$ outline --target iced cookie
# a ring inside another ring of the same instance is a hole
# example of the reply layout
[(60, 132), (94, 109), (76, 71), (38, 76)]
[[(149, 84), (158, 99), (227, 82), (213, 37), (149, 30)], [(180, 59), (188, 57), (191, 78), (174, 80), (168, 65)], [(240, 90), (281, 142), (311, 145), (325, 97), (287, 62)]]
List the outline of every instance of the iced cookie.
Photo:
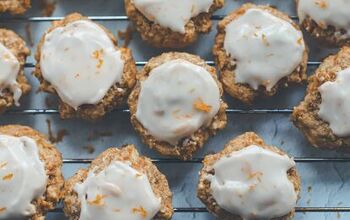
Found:
[(200, 178), (198, 186), (198, 197), (207, 207), (209, 211), (221, 220), (263, 219), (285, 220), (289, 220), (293, 218), (294, 213), (300, 189), (300, 180), (295, 167), (295, 162), (286, 153), (275, 147), (266, 145), (261, 138), (252, 132), (248, 132), (230, 141), (221, 152), (206, 156), (203, 162), (203, 168), (200, 173)]
[(62, 158), (60, 152), (41, 134), (37, 131), (25, 126), (15, 125), (0, 126), (0, 219), (21, 219), (40, 220), (44, 219), (47, 212), (55, 208), (56, 203), (60, 200), (64, 181), (61, 171), (62, 163)]
[(342, 0), (296, 0), (297, 10), (301, 26), (309, 32), (312, 36), (325, 42), (332, 45), (342, 45), (350, 43), (350, 16), (348, 12), (350, 9), (350, 2)]
[(304, 100), (294, 110), (292, 116), (293, 123), (301, 130), (312, 145), (319, 148), (338, 149), (347, 151), (350, 146), (350, 103), (350, 47), (343, 47), (338, 54), (332, 55), (325, 59), (309, 80), (307, 92)]
[(174, 1), (162, 0), (125, 0), (126, 15), (133, 21), (141, 35), (142, 39), (157, 47), (178, 48), (184, 47), (196, 41), (198, 37), (201, 33), (208, 33), (211, 29), (212, 24), (211, 17), (214, 11), (224, 6), (224, 0), (178, 0)]
[(6, 29), (0, 29), (0, 67), (1, 71), (0, 82), (0, 112), (2, 112), (14, 105), (19, 106), (21, 97), (29, 92), (31, 88), (24, 74), (24, 66), (26, 59), (26, 57), (30, 55), (30, 51), (27, 47), (25, 41), (15, 33), (13, 31)]
[(35, 57), (37, 61), (36, 68), (34, 74), (40, 81), (40, 89), (47, 92), (57, 94), (60, 100), (59, 111), (62, 118), (66, 118), (79, 117), (90, 120), (95, 120), (101, 118), (108, 112), (114, 109), (124, 103), (131, 89), (135, 85), (136, 66), (130, 50), (126, 48), (121, 48), (117, 47), (115, 38), (110, 32), (100, 25), (93, 22), (79, 14), (75, 13), (64, 18), (63, 20), (54, 22), (52, 27), (44, 34), (38, 46)]
[(232, 12), (218, 23), (218, 30), (213, 51), (216, 63), (221, 72), (221, 78), (225, 91), (235, 98), (247, 104), (251, 104), (259, 96), (265, 97), (275, 95), (280, 87), (286, 87), (293, 83), (301, 83), (307, 79), (306, 73), (308, 54), (307, 48), (304, 41), (302, 33), (297, 25), (285, 14), (275, 9), (268, 6), (259, 6), (248, 3), (242, 6), (238, 9)]
[(191, 158), (194, 152), (203, 146), (206, 140), (217, 132), (225, 127), (227, 120), (225, 111), (228, 106), (221, 100), (222, 90), (221, 85), (217, 78), (215, 68), (207, 65), (204, 60), (197, 56), (185, 53), (170, 52), (151, 59), (140, 72), (138, 76), (138, 82), (131, 94), (128, 101), (131, 115), (131, 121), (134, 127), (148, 146), (164, 155), (173, 156), (183, 159), (187, 159)]
[(97, 157), (88, 168), (79, 170), (74, 176), (67, 180), (64, 191), (64, 211), (70, 220), (90, 220), (95, 219), (112, 220), (117, 219), (140, 220), (149, 220), (153, 219), (166, 220), (170, 219), (173, 213), (172, 202), (172, 195), (165, 177), (148, 158), (140, 156), (133, 145), (128, 145), (121, 148), (110, 148)]

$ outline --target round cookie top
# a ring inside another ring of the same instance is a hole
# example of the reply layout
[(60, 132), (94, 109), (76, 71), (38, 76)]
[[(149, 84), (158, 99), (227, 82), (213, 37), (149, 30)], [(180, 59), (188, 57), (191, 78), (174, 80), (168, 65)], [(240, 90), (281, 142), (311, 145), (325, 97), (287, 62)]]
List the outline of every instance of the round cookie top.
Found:
[(174, 1), (164, 0), (133, 0), (135, 7), (148, 19), (164, 27), (169, 28), (173, 31), (181, 33), (185, 33), (185, 27), (188, 22), (191, 18), (196, 16), (203, 12), (209, 12), (210, 7), (213, 3), (213, 0), (178, 0)]
[(252, 88), (256, 90), (261, 86), (265, 86), (267, 91), (270, 91), (279, 80), (293, 72), (302, 62), (305, 49), (302, 32), (298, 30), (289, 22), (274, 15), (266, 10), (259, 8), (250, 8), (241, 15), (229, 23), (225, 29), (226, 33), (224, 41), (224, 48), (226, 52), (236, 64), (235, 75), (235, 79), (236, 83), (249, 84)]
[(308, 17), (315, 21), (321, 28), (325, 29), (329, 26), (334, 26), (337, 30), (336, 35), (342, 35), (346, 37), (350, 37), (350, 16), (349, 12), (350, 8), (350, 2), (342, 0), (298, 0), (298, 7), (297, 9), (299, 17), (301, 23)]
[(43, 77), (53, 85), (61, 99), (75, 109), (84, 104), (97, 104), (106, 94), (113, 84), (121, 81), (123, 72), (124, 62), (121, 56), (121, 52), (117, 49), (114, 43), (103, 28), (91, 21), (87, 20), (77, 20), (61, 27), (57, 27), (45, 35), (44, 41), (41, 50), (40, 65)]
[(286, 155), (282, 155), (255, 145), (251, 145), (237, 151), (234, 151), (227, 156), (221, 158), (213, 164), (214, 174), (210, 174), (206, 177), (210, 182), (210, 187), (213, 196), (220, 207), (233, 214), (239, 215), (244, 219), (270, 219), (286, 215), (295, 208), (298, 196), (293, 184), (288, 178), (287, 172), (295, 166), (295, 162)]
[(81, 205), (80, 220), (95, 219), (113, 220), (116, 219), (141, 220), (149, 220), (153, 218), (161, 208), (161, 199), (156, 197), (153, 191), (150, 183), (146, 175), (131, 167), (129, 163), (118, 161), (113, 161), (108, 167), (96, 174), (91, 170), (84, 182), (76, 184), (74, 189), (78, 194)]
[(350, 114), (350, 68), (347, 68), (338, 72), (336, 75), (335, 81), (328, 81), (322, 84), (318, 89), (321, 95), (322, 100), (320, 105), (320, 109), (318, 113), (319, 117), (323, 120), (329, 123), (329, 125), (334, 134), (340, 137), (345, 137), (350, 135), (350, 120), (349, 122)]
[(148, 78), (142, 82), (141, 89), (137, 105), (136, 117), (145, 128), (157, 139), (161, 141), (165, 141), (171, 144), (175, 144), (182, 138), (189, 136), (201, 127), (207, 125), (217, 113), (220, 107), (220, 91), (217, 84), (209, 72), (204, 68), (183, 59), (175, 59), (164, 63), (151, 70)]
[(19, 99), (22, 95), (22, 91), (17, 81), (17, 77), (19, 73), (20, 69), (20, 63), (16, 56), (11, 52), (12, 51), (3, 45), (5, 44), (0, 43), (0, 72), (1, 70), (0, 79), (0, 91), (3, 91), (5, 89), (9, 89), (13, 94), (14, 101), (17, 106), (19, 105)]
[(18, 219), (27, 218), (36, 213), (36, 208), (31, 202), (43, 195), (46, 189), (47, 179), (44, 163), (40, 160), (38, 147), (35, 140), (25, 136), (21, 137), (17, 137), (6, 135), (0, 135), (0, 215), (0, 219)]

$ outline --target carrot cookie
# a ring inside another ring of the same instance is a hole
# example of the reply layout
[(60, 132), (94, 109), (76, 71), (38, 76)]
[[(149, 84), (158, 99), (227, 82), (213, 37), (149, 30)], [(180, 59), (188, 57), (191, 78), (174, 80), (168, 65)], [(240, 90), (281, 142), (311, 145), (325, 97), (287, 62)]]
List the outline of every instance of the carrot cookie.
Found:
[(60, 198), (60, 194), (63, 187), (64, 181), (61, 173), (62, 161), (61, 155), (57, 149), (41, 134), (37, 131), (25, 126), (16, 125), (0, 126), (0, 219), (21, 219), (40, 220), (44, 219), (47, 212), (53, 209)]
[(165, 177), (148, 158), (140, 156), (133, 145), (128, 145), (121, 148), (110, 148), (97, 157), (87, 169), (81, 169), (72, 177), (66, 181), (64, 192), (64, 211), (70, 220), (82, 220), (99, 219), (108, 220), (117, 219), (140, 220), (147, 220), (156, 219), (163, 220), (170, 219), (173, 213), (172, 202), (172, 195)]
[(224, 0), (178, 0), (174, 1), (162, 0), (125, 0), (126, 15), (134, 22), (138, 31), (140, 32), (142, 39), (157, 47), (178, 48), (184, 47), (194, 42), (201, 33), (208, 33), (211, 29), (211, 17), (214, 11), (224, 6)]
[(203, 203), (207, 206), (208, 210), (221, 220), (262, 219), (287, 220), (292, 219), (300, 190), (300, 180), (295, 167), (295, 162), (285, 153), (281, 150), (275, 147), (266, 145), (262, 139), (253, 132), (248, 132), (230, 141), (220, 153), (206, 156), (203, 162), (204, 166), (200, 173), (200, 178), (198, 188), (198, 196)]
[(21, 14), (25, 12), (31, 5), (31, 0), (1, 0), (0, 3), (0, 12), (9, 12), (12, 14)]
[(125, 100), (135, 83), (136, 67), (130, 50), (126, 48), (118, 48), (116, 44), (116, 40), (112, 34), (103, 27), (93, 22), (79, 14), (75, 13), (66, 17), (61, 21), (55, 21), (50, 29), (45, 33), (40, 42), (35, 57), (37, 61), (36, 68), (34, 74), (40, 81), (40, 89), (47, 92), (58, 94), (60, 100), (59, 109), (61, 117), (65, 119), (75, 117), (79, 117), (90, 120), (94, 120), (100, 118), (113, 109), (125, 102)]
[(4, 29), (0, 29), (0, 67), (1, 71), (0, 84), (0, 112), (2, 112), (14, 105), (19, 106), (19, 100), (23, 94), (27, 94), (31, 88), (24, 74), (24, 66), (26, 58), (30, 54), (30, 50), (26, 46), (25, 41), (18, 36), (17, 34), (10, 30)]
[(350, 146), (350, 107), (349, 103), (350, 92), (349, 88), (350, 84), (350, 47), (343, 47), (338, 54), (327, 57), (316, 71), (314, 75), (310, 77), (306, 96), (303, 102), (299, 106), (295, 107), (292, 115), (292, 119), (295, 125), (302, 131), (313, 146), (320, 148), (339, 149), (348, 150)]
[(183, 53), (170, 52), (151, 59), (140, 72), (138, 76), (139, 83), (135, 87), (130, 96), (128, 101), (131, 115), (131, 121), (137, 132), (141, 135), (144, 142), (150, 147), (165, 155), (177, 157), (183, 159), (187, 159), (191, 158), (194, 152), (203, 146), (204, 143), (209, 137), (225, 127), (227, 120), (225, 111), (228, 106), (221, 99), (222, 91), (221, 84), (218, 82), (215, 68), (207, 65), (204, 60), (194, 55)]
[(350, 7), (350, 2), (342, 0), (296, 0), (297, 6), (297, 10), (301, 26), (311, 33), (312, 36), (325, 42), (332, 45), (340, 45), (349, 44), (350, 40), (350, 17), (349, 13)]
[(301, 83), (307, 79), (306, 71), (308, 55), (302, 33), (297, 25), (285, 14), (273, 8), (266, 6), (259, 6), (248, 3), (231, 13), (218, 23), (218, 32), (213, 50), (214, 57), (218, 66), (221, 71), (221, 80), (226, 92), (245, 103), (251, 104), (257, 96), (261, 95), (266, 96), (273, 96), (277, 91), (279, 87), (286, 87), (292, 83)]

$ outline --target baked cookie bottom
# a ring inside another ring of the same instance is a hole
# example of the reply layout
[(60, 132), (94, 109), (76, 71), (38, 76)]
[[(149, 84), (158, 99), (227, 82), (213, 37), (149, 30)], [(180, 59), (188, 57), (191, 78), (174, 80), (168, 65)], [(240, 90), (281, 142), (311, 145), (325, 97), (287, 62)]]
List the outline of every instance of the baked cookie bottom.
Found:
[[(24, 74), (24, 67), (26, 59), (30, 54), (30, 50), (28, 49), (24, 40), (11, 30), (5, 29), (0, 29), (0, 42), (7, 48), (11, 51), (18, 60), (20, 64), (20, 69), (16, 80), (20, 87), (22, 91), (22, 96), (29, 93), (31, 89), (31, 87), (27, 79)], [(4, 89), (0, 97), (0, 113), (5, 111), (9, 108), (16, 104), (12, 92), (8, 89)]]
[[(121, 82), (116, 84), (111, 87), (101, 101), (96, 104), (88, 104), (79, 106), (77, 110), (65, 103), (60, 98), (59, 105), (59, 111), (61, 118), (66, 119), (77, 117), (92, 121), (102, 118), (103, 116), (117, 107), (125, 103), (128, 96), (136, 81), (136, 73), (137, 71), (134, 59), (130, 50), (126, 48), (118, 48), (121, 52), (124, 63), (123, 73)], [(52, 84), (45, 80), (41, 72), (40, 63), (41, 49), (45, 38), (45, 34), (39, 42), (35, 57), (37, 63), (33, 74), (40, 80), (40, 90), (57, 95), (56, 91)], [(67, 16), (61, 21), (55, 21), (47, 33), (58, 27), (61, 27), (78, 20), (87, 20), (88, 18), (76, 13), (74, 13)], [(99, 26), (104, 29), (117, 48), (117, 42), (113, 34), (102, 26)]]
[[(333, 26), (330, 25), (325, 28), (320, 27), (316, 22), (309, 17), (307, 17), (301, 24), (301, 25), (305, 30), (311, 34), (311, 36), (323, 43), (327, 46), (340, 46), (349, 45), (350, 43), (350, 37), (346, 37), (345, 31), (343, 30), (338, 30)], [(338, 35), (340, 34), (339, 33), (345, 33), (343, 34)]]
[(135, 25), (143, 40), (147, 42), (156, 47), (175, 48), (181, 48), (189, 45), (196, 41), (198, 37), (201, 33), (208, 33), (211, 29), (212, 24), (211, 17), (214, 12), (218, 9), (223, 7), (224, 3), (224, 0), (214, 0), (212, 5), (208, 13), (202, 13), (193, 18), (186, 24), (185, 29), (185, 33), (183, 34), (173, 31), (168, 28), (163, 27), (149, 20), (136, 8), (131, 0), (125, 0), (125, 9), (129, 19), (133, 21)]
[[(197, 191), (197, 195), (200, 200), (205, 204), (209, 212), (216, 216), (219, 220), (243, 220), (240, 216), (235, 215), (219, 207), (217, 203), (211, 193), (210, 187), (210, 183), (206, 178), (208, 174), (214, 174), (213, 166), (219, 159), (229, 155), (234, 151), (238, 151), (242, 149), (251, 145), (256, 145), (268, 150), (272, 151), (281, 155), (287, 155), (283, 151), (276, 147), (267, 145), (264, 142), (258, 135), (253, 132), (247, 132), (235, 138), (225, 145), (224, 149), (220, 152), (215, 154), (207, 155), (204, 159), (203, 163), (203, 167), (200, 173), (199, 181)], [(293, 168), (288, 171), (288, 178), (293, 184), (295, 190), (299, 196), (301, 187), (300, 178), (295, 168)], [(295, 210), (286, 215), (278, 218), (274, 218), (274, 220), (290, 220), (293, 218)]]
[(334, 134), (329, 126), (329, 124), (321, 119), (318, 115), (320, 105), (322, 100), (318, 88), (324, 83), (328, 81), (334, 81), (338, 72), (347, 68), (350, 67), (350, 47), (343, 47), (336, 55), (332, 55), (325, 59), (309, 80), (307, 91), (305, 98), (294, 110), (291, 119), (296, 127), (299, 128), (308, 140), (313, 146), (318, 148), (337, 149), (345, 151), (349, 151), (350, 143), (350, 137), (339, 137)]
[[(303, 27), (306, 31), (310, 33), (312, 37), (330, 46), (340, 46), (349, 45), (350, 43), (350, 37), (346, 37), (346, 31), (344, 30), (337, 30), (334, 26), (330, 25), (326, 27), (322, 27), (319, 25), (311, 17), (307, 16), (301, 23), (301, 27)], [(296, 8), (298, 8), (299, 0), (295, 0), (296, 4)]]
[(207, 65), (204, 60), (197, 56), (186, 53), (174, 52), (169, 52), (153, 58), (150, 60), (138, 74), (138, 82), (129, 97), (128, 102), (130, 110), (132, 124), (141, 137), (144, 143), (148, 145), (150, 148), (154, 149), (163, 155), (175, 157), (185, 160), (192, 158), (194, 152), (201, 148), (209, 137), (214, 135), (225, 127), (227, 123), (227, 118), (226, 114), (227, 104), (221, 100), (219, 111), (207, 127), (202, 127), (189, 137), (183, 139), (175, 146), (163, 141), (159, 141), (148, 132), (138, 120), (136, 117), (137, 107), (138, 100), (141, 88), (140, 82), (144, 80), (148, 77), (151, 70), (166, 62), (177, 59), (183, 59), (206, 69), (212, 76), (217, 83), (222, 96), (223, 91), (220, 83), (217, 79), (215, 68)]
[(0, 3), (0, 13), (3, 12), (9, 12), (12, 14), (21, 14), (25, 12), (31, 5), (31, 0), (1, 0)]
[(38, 198), (31, 202), (36, 206), (36, 213), (28, 219), (32, 220), (41, 220), (45, 219), (45, 216), (48, 211), (53, 210), (61, 198), (61, 191), (63, 187), (64, 183), (64, 179), (61, 172), (62, 164), (62, 158), (61, 153), (57, 150), (55, 146), (50, 143), (44, 135), (37, 131), (29, 127), (20, 125), (8, 125), (4, 126), (0, 126), (0, 133), (3, 134), (17, 137), (26, 136), (35, 140), (38, 147), (40, 160), (44, 163), (46, 173), (47, 177), (47, 183), (46, 190), (42, 197)]
[(161, 208), (160, 210), (153, 219), (158, 220), (165, 220), (170, 219), (173, 214), (172, 199), (172, 195), (166, 178), (151, 161), (150, 159), (139, 155), (134, 145), (125, 145), (119, 149), (117, 148), (109, 148), (92, 161), (91, 165), (86, 169), (81, 169), (72, 177), (67, 180), (63, 191), (64, 199), (64, 211), (70, 220), (78, 220), (80, 215), (80, 202), (74, 189), (74, 186), (78, 183), (82, 183), (86, 179), (89, 172), (93, 170), (97, 173), (100, 172), (107, 167), (114, 161), (129, 161), (133, 168), (147, 176), (155, 195), (161, 199)]
[(226, 52), (224, 48), (224, 42), (226, 34), (225, 27), (232, 21), (238, 18), (248, 10), (252, 8), (256, 8), (264, 10), (279, 18), (289, 22), (298, 30), (301, 30), (287, 15), (269, 6), (256, 5), (249, 3), (243, 5), (238, 9), (232, 12), (221, 21), (219, 23), (217, 27), (218, 31), (213, 49), (213, 53), (215, 61), (221, 73), (220, 79), (223, 85), (224, 89), (228, 94), (246, 104), (250, 105), (259, 97), (269, 97), (275, 95), (281, 87), (287, 87), (292, 84), (300, 84), (306, 81), (307, 77), (306, 73), (308, 56), (308, 49), (306, 48), (304, 52), (302, 61), (298, 67), (291, 73), (287, 76), (278, 81), (278, 83), (269, 91), (261, 85), (258, 90), (254, 90), (247, 84), (235, 83), (235, 75), (236, 63)]

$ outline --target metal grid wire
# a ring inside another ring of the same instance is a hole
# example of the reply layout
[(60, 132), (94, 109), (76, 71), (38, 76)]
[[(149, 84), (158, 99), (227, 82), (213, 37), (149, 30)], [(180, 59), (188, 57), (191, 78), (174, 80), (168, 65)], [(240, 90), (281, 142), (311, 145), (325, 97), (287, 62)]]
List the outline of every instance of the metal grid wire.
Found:
[[(291, 114), (293, 109), (238, 109), (228, 108), (225, 113), (232, 114)], [(350, 157), (333, 158), (329, 157), (295, 157), (294, 160), (298, 163), (346, 163), (350, 162)], [(30, 17), (1, 17), (0, 22), (49, 22), (63, 19), (65, 17), (56, 16), (52, 17), (36, 16), (32, 16)], [(5, 114), (12, 115), (41, 115), (57, 114), (59, 113), (57, 109), (16, 109), (12, 110), (8, 110)], [(350, 212), (350, 207), (296, 207), (296, 212)], [(185, 161), (168, 158), (152, 158), (153, 163), (166, 163), (170, 164), (189, 163), (198, 164), (202, 162), (203, 158), (195, 158)], [(173, 212), (180, 213), (204, 213), (208, 211), (205, 207), (175, 207)], [(125, 16), (88, 16), (88, 18), (94, 21), (127, 21), (129, 17)], [(79, 158), (65, 158), (62, 163), (69, 164), (89, 164), (94, 158), (77, 159)], [(129, 113), (129, 109), (115, 109), (113, 112), (118, 114)], [(317, 67), (322, 62), (316, 61), (309, 61), (307, 65)], [(222, 20), (226, 15), (213, 15), (211, 20)], [(136, 61), (136, 66), (144, 66), (148, 61)], [(32, 63), (26, 63), (24, 68), (34, 68), (36, 64)], [(63, 212), (62, 207), (58, 207), (51, 212)], [(209, 60), (205, 62), (209, 65), (215, 65), (215, 61)], [(294, 20), (298, 20), (297, 16), (289, 16)]]

